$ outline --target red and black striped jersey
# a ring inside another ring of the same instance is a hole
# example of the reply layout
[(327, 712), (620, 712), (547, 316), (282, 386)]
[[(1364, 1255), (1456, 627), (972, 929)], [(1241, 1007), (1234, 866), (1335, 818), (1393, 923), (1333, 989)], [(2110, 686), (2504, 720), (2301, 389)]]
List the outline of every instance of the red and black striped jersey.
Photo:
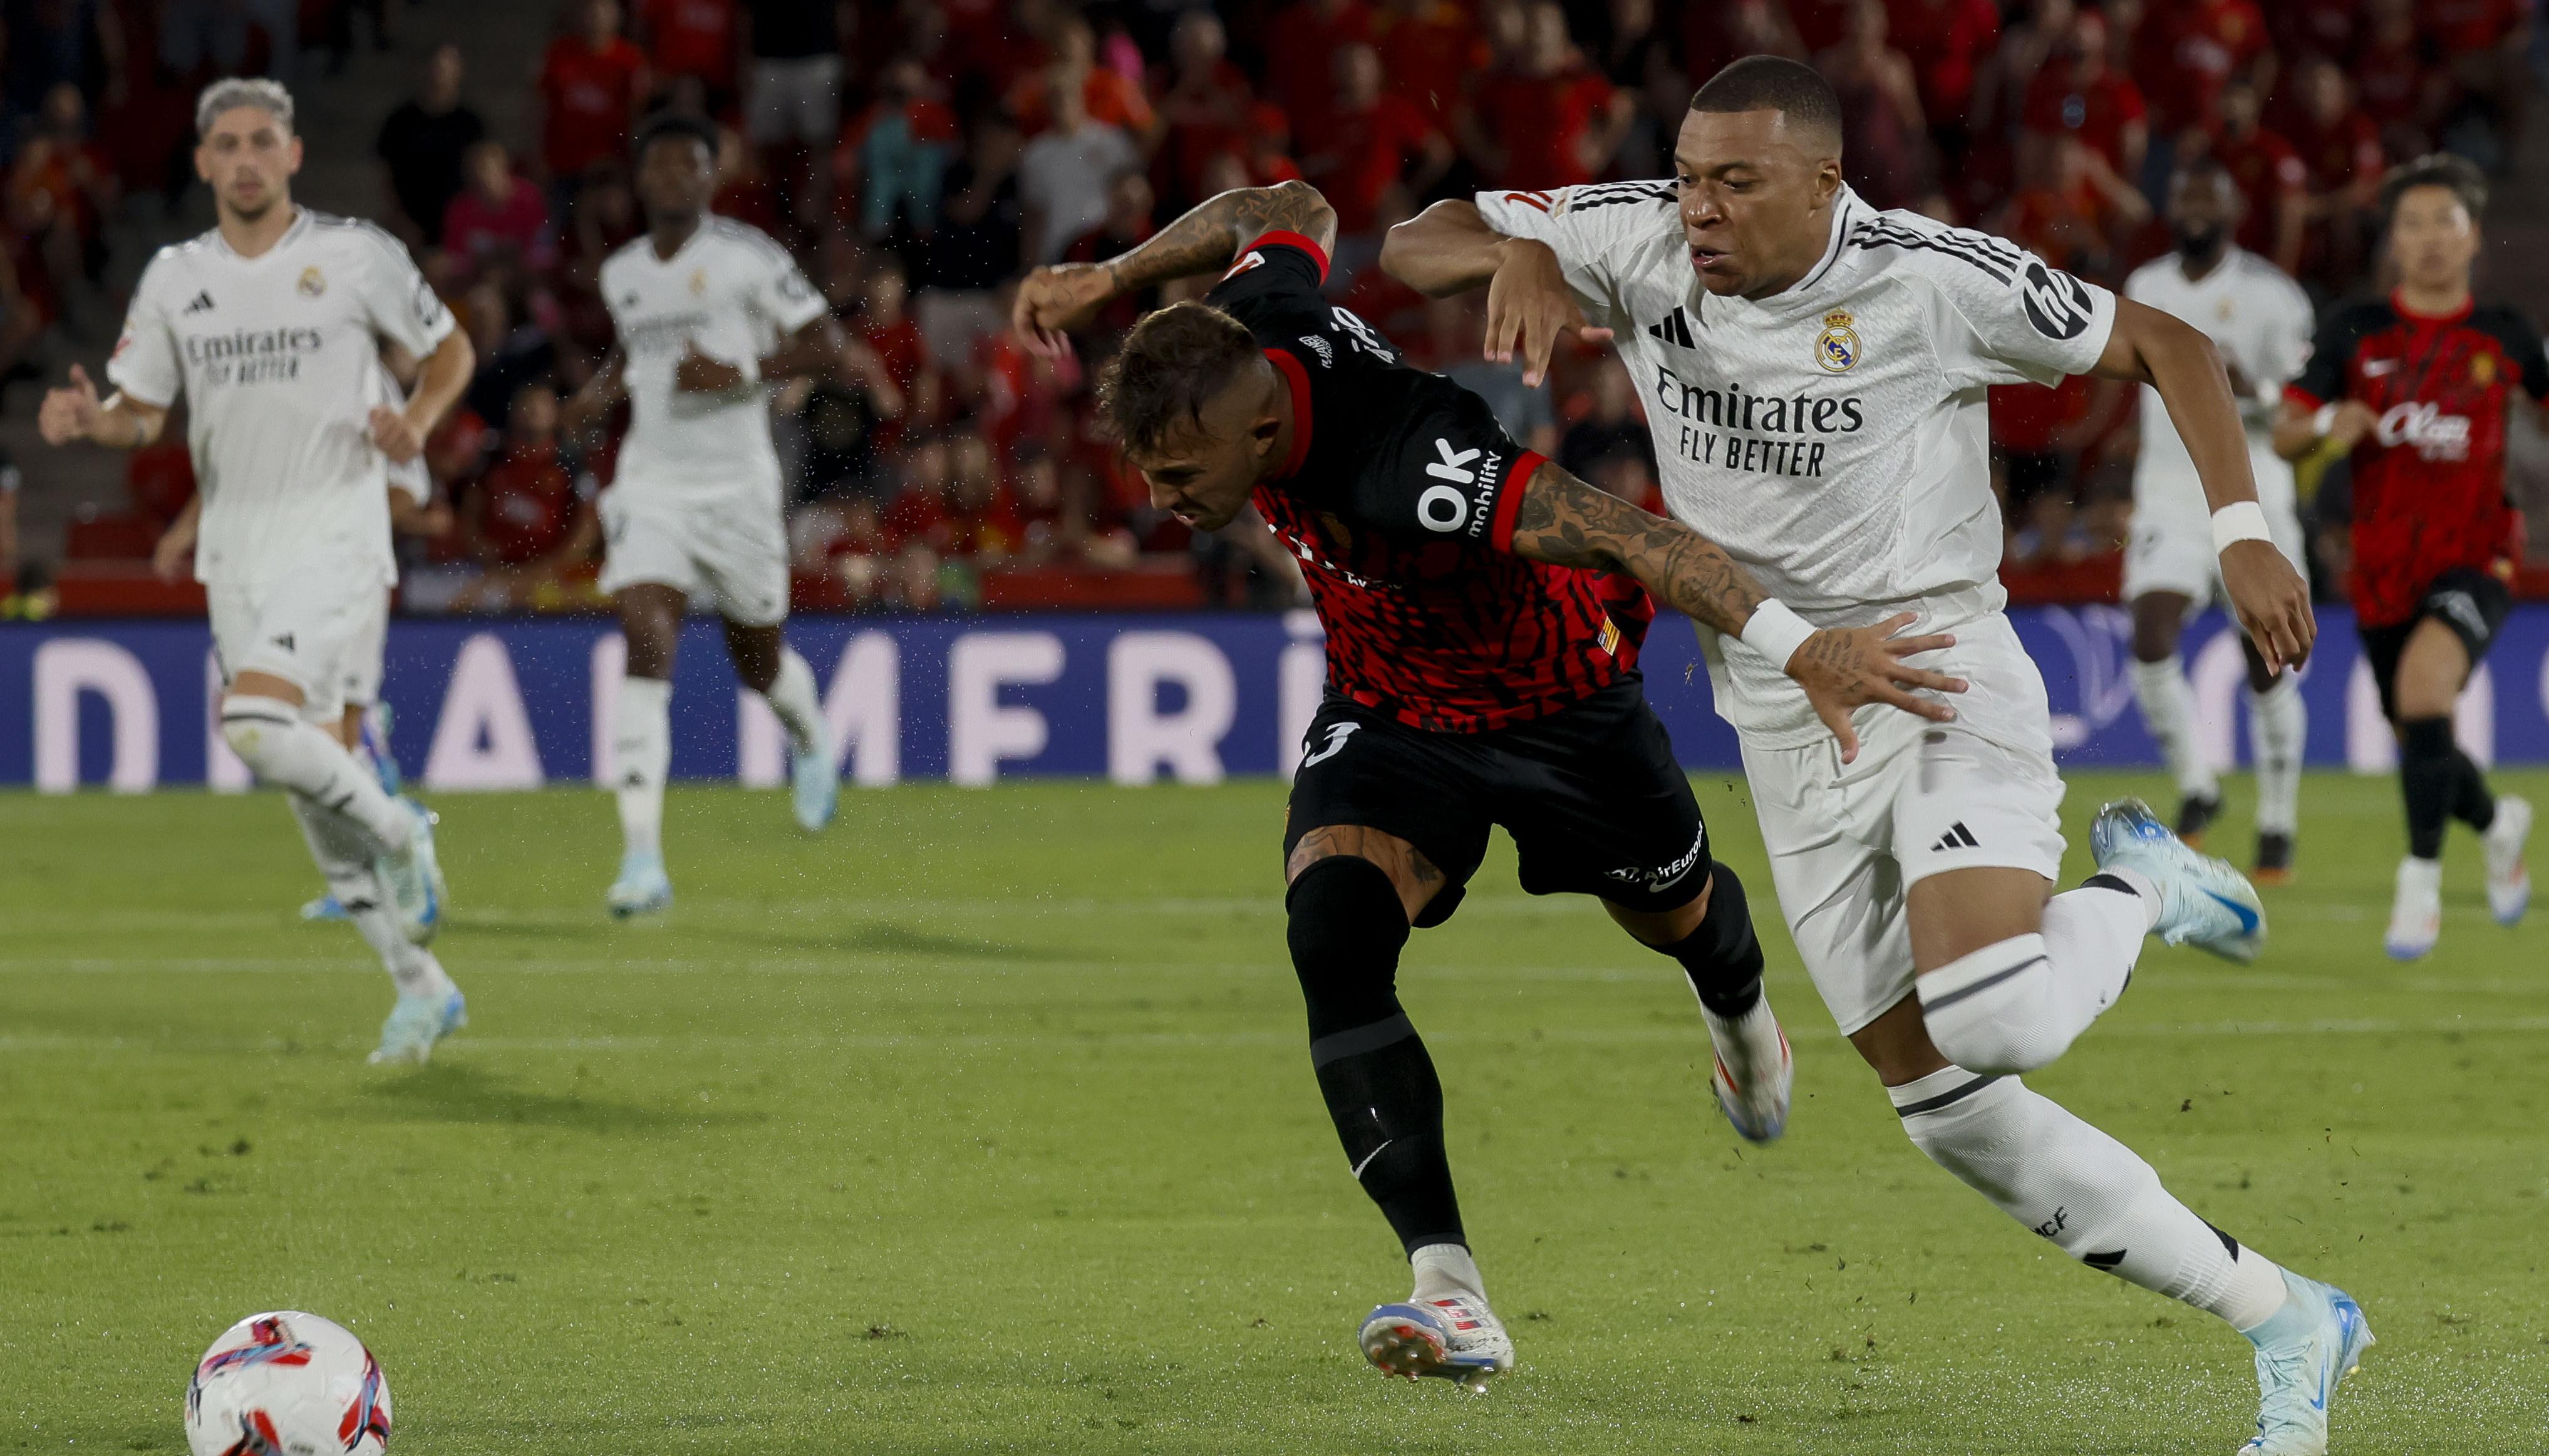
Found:
[(1630, 670), (1654, 609), (1642, 588), (1624, 579), (1530, 561), (1509, 553), (1514, 518), (1530, 476), (1547, 462), (1511, 440), (1482, 400), (1442, 377), (1416, 370), (1370, 324), (1320, 295), (1328, 260), (1314, 240), (1278, 231), (1252, 242), (1205, 301), (1247, 325), (1290, 388), (1295, 416), (1291, 459), (1255, 489), (1252, 501), (1300, 562), (1326, 634), (1330, 689), (1420, 729), (1476, 733), (1538, 718), (1584, 699)]
[(2379, 423), (2352, 451), (2353, 600), (2362, 625), (2389, 625), (2412, 619), (2433, 578), (2456, 567), (2510, 576), (2515, 552), (2513, 512), (2504, 491), (2505, 414), (2511, 391), (2549, 398), (2549, 364), (2538, 329), (2518, 312), (2503, 306), (2466, 307), (2452, 316), (2412, 315), (2394, 298), (2341, 306), (2323, 323), (2307, 368), (2287, 389), (2288, 398), (2310, 410), (2351, 399), (2370, 407)]

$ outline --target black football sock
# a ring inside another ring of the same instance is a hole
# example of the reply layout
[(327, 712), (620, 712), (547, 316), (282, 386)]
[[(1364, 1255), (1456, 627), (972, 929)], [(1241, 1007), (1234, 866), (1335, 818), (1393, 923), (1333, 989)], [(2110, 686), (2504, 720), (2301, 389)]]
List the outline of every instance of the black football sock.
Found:
[(2487, 783), (2484, 773), (2466, 753), (2455, 747), (2452, 757), (2453, 765), (2451, 815), (2484, 834), (2495, 821), (2496, 800)]
[(1747, 1015), (1760, 1000), (1764, 957), (1754, 932), (1744, 887), (1734, 872), (1722, 864), (1713, 866), (1714, 884), (1708, 913), (1690, 935), (1677, 943), (1652, 948), (1680, 962), (1703, 1007), (1714, 1014), (1731, 1019)]
[(2437, 717), (2403, 721), (2401, 776), (2406, 805), (2410, 856), (2426, 860), (2438, 859), (2458, 774), (2453, 762), (2458, 752), (2452, 741), (2450, 719)]
[(1314, 1072), (1355, 1177), (1381, 1211), (1408, 1252), (1432, 1243), (1465, 1243), (1443, 1137), (1443, 1094), (1434, 1064), (1394, 995), (1394, 969), (1410, 930), (1403, 906), (1388, 876), (1369, 860), (1337, 855), (1315, 863), (1295, 879), (1287, 895), (1288, 944), (1305, 996)]

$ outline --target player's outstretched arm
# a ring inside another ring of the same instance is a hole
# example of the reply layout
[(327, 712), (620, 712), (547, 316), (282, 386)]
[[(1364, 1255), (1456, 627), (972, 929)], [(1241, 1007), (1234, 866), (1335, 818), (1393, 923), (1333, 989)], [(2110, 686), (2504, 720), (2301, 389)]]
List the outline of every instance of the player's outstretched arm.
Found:
[(560, 433), (570, 439), (580, 438), (598, 425), (615, 408), (626, 399), (624, 352), (614, 348), (584, 386), (562, 404), (560, 411)]
[(159, 436), (168, 412), (164, 408), (146, 404), (121, 392), (101, 402), (95, 386), (81, 366), (73, 364), (67, 385), (47, 392), (39, 410), (40, 434), (47, 444), (58, 446), (86, 439), (113, 448), (138, 449), (153, 443)]
[(2273, 544), (2256, 498), (2245, 430), (2220, 355), (2206, 335), (2177, 318), (2130, 300), (2119, 299), (2113, 333), (2093, 372), (2100, 377), (2150, 385), (2157, 391), (2195, 465), (2213, 510), (2222, 578), (2238, 618), (2270, 671), (2305, 660), (2315, 636), (2308, 586)]
[(394, 462), (404, 464), (414, 461), (423, 451), (425, 440), (467, 389), (476, 366), (474, 345), (464, 331), (454, 326), (419, 365), (415, 387), (403, 410), (384, 405), (374, 407), (368, 420), (375, 445)]
[[(1646, 512), (1544, 461), (1524, 485), (1509, 549), (1518, 556), (1558, 565), (1630, 576), (1666, 603), (1726, 635), (1744, 637), (1758, 613), (1803, 625), (1768, 597), (1747, 570), (1710, 539), (1674, 521)], [(1950, 635), (1897, 636), (1915, 615), (1904, 613), (1866, 628), (1811, 630), (1788, 654), (1782, 669), (1804, 688), (1816, 711), (1841, 744), (1844, 763), (1854, 760), (1857, 744), (1849, 713), (1866, 703), (1885, 703), (1927, 718), (1946, 722), (1956, 715), (1946, 704), (1913, 696), (1912, 689), (1962, 692), (1965, 682), (1910, 666), (1905, 658), (1953, 645)]]
[(1485, 286), (1489, 290), (1484, 355), (1490, 362), (1510, 362), (1520, 348), (1527, 386), (1539, 386), (1560, 335), (1571, 329), (1587, 342), (1609, 342), (1611, 329), (1590, 326), (1566, 279), (1558, 253), (1544, 241), (1496, 232), (1472, 202), (1453, 199), (1436, 203), (1419, 216), (1392, 228), (1385, 236), (1379, 262), (1384, 271), (1427, 297), (1444, 297)]
[(1291, 231), (1312, 239), (1323, 251), (1333, 248), (1337, 218), (1321, 194), (1306, 182), (1288, 181), (1271, 187), (1232, 189), (1201, 203), (1133, 249), (1103, 262), (1046, 266), (1036, 269), (1021, 283), (1012, 312), (1013, 328), (1023, 340), (1049, 354), (1067, 349), (1067, 333), (1084, 326), (1101, 307), (1119, 297), (1174, 280), (1227, 269), (1245, 244), (1272, 231)]

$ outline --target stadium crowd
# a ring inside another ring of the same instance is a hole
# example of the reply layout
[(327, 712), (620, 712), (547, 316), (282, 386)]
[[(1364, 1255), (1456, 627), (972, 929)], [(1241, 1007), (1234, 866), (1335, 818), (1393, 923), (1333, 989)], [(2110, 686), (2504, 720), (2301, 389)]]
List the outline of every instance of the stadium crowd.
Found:
[[(2219, 154), (2248, 198), (2238, 240), (2302, 280), (2321, 303), (2369, 285), (2377, 260), (2374, 195), (2385, 167), (2440, 146), (2509, 170), (2531, 81), (2528, 0), (1757, 0), (1658, 5), (1655, 0), (1228, 0), (1220, 6), (1008, 0), (571, 0), (538, 66), (527, 136), (498, 136), (471, 106), (461, 51), (443, 46), (376, 136), (386, 224), (407, 239), (474, 337), (481, 373), (427, 452), (443, 504), (411, 517), (409, 608), (501, 610), (588, 604), (612, 442), (560, 436), (557, 402), (587, 380), (612, 345), (596, 270), (640, 228), (625, 154), (633, 126), (657, 107), (698, 111), (722, 127), (720, 210), (788, 242), (853, 337), (852, 377), (780, 398), (799, 606), (921, 608), (1055, 602), (1285, 604), (1298, 574), (1263, 530), (1200, 540), (1148, 504), (1091, 426), (1087, 390), (1103, 345), (1057, 363), (1004, 334), (1008, 291), (1035, 263), (1106, 257), (1216, 190), (1301, 176), (1322, 189), (1341, 218), (1333, 292), (1417, 356), (1489, 397), (1514, 435), (1621, 495), (1653, 504), (1654, 469), (1634, 387), (1606, 355), (1575, 351), (1540, 390), (1479, 359), (1480, 300), (1426, 302), (1373, 267), (1382, 230), (1439, 196), (1665, 174), (1692, 85), (1735, 56), (1764, 50), (1812, 60), (1843, 98), (1849, 180), (1869, 200), (1994, 229), (2110, 286), (2169, 244), (2153, 208), (2177, 159)], [(303, 69), (352, 45), (352, 14), (393, 0), (6, 0), (7, 245), (0, 285), (0, 369), (8, 369), (102, 260), (99, 222), (123, 190), (182, 188), (187, 97), (210, 73), (289, 67), (266, 27), (297, 25)], [(2015, 565), (2111, 555), (2129, 509), (2132, 392), (2079, 380), (1996, 392), (1992, 417)], [(139, 456), (132, 481), (142, 515), (172, 516), (191, 488), (180, 444)], [(1118, 329), (1159, 300), (1119, 305)]]

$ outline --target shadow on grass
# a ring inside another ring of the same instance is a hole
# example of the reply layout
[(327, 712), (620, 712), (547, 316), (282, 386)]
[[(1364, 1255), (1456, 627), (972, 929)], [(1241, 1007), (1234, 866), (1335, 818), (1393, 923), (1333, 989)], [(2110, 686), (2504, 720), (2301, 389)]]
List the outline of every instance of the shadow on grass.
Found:
[(586, 1132), (653, 1134), (763, 1121), (759, 1113), (679, 1109), (568, 1093), (563, 1095), (515, 1087), (466, 1063), (445, 1060), (367, 1086), (368, 1102), (348, 1105), (349, 1112), (371, 1111), (396, 1120), (552, 1127)]
[(678, 929), (722, 944), (746, 943), (770, 949), (809, 954), (838, 953), (907, 956), (938, 958), (1017, 961), (1068, 959), (1067, 954), (1055, 948), (1002, 945), (932, 933), (889, 921), (873, 920), (853, 925), (810, 924), (800, 932), (767, 923), (729, 926), (704, 925)]

